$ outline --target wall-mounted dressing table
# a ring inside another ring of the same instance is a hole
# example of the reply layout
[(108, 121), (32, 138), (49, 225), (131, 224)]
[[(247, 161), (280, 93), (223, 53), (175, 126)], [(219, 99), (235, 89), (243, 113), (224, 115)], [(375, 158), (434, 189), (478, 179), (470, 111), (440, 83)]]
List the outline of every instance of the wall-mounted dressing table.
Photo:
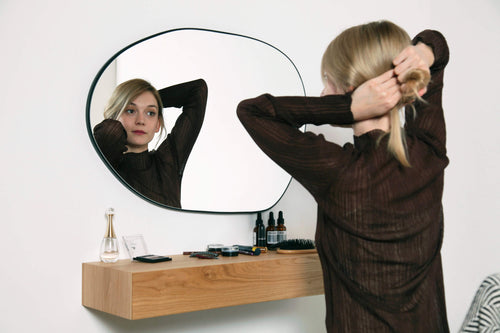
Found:
[(90, 262), (83, 263), (82, 290), (82, 304), (87, 307), (132, 320), (224, 307), (323, 294), (323, 283), (321, 267), (317, 254), (279, 254), (270, 252), (255, 256), (241, 255), (234, 257), (219, 257), (219, 259), (204, 259), (192, 258), (187, 255), (174, 255), (172, 261), (152, 264), (120, 260), (115, 263)]

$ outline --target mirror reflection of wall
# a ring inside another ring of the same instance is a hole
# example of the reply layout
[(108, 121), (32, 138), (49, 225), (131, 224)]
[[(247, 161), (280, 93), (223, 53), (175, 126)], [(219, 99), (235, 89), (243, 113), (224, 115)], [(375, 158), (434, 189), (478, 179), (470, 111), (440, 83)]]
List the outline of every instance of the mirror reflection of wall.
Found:
[[(261, 152), (244, 130), (236, 116), (236, 107), (240, 100), (266, 93), (277, 95), (304, 95), (303, 83), (297, 70), (291, 60), (280, 51), (268, 44), (249, 37), (208, 30), (194, 29), (178, 29), (155, 35), (123, 49), (108, 62), (97, 76), (89, 95), (89, 103), (87, 111), (89, 131), (103, 119), (102, 112), (114, 88), (122, 82), (134, 78), (146, 79), (158, 89), (203, 77), (208, 86), (208, 98), (204, 124), (186, 166), (182, 183), (182, 206), (183, 210), (218, 212), (244, 212), (265, 210), (277, 202), (289, 183), (291, 177)], [(167, 108), (164, 112), (166, 128), (169, 132), (180, 112), (178, 109)], [(154, 139), (150, 149), (154, 149), (157, 145)]]

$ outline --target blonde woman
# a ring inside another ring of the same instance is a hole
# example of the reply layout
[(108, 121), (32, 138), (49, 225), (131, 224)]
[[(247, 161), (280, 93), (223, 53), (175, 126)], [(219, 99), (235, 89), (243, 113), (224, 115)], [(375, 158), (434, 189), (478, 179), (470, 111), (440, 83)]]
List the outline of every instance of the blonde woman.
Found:
[[(207, 98), (207, 85), (203, 79), (182, 83), (158, 91), (147, 81), (140, 79), (132, 79), (121, 84), (116, 88), (111, 97), (104, 113), (105, 120), (94, 127), (94, 136), (101, 151), (111, 166), (125, 182), (138, 192), (153, 201), (172, 207), (181, 208), (181, 183), (185, 165), (203, 124)], [(156, 133), (164, 130), (163, 107), (173, 107), (182, 108), (182, 113), (177, 119), (174, 127), (156, 150), (148, 151), (148, 145)]]
[[(324, 54), (321, 69), (325, 87), (321, 97), (275, 97), (267, 94), (240, 103), (237, 110), (239, 118), (260, 148), (305, 187), (314, 197), (318, 205), (316, 244), (323, 269), (326, 305), (326, 328), (330, 332), (448, 332), (440, 251), (443, 234), (442, 194), (444, 170), (448, 163), (445, 144), (445, 127), (441, 102), (444, 69), (449, 57), (447, 43), (439, 32), (427, 30), (420, 33), (412, 41), (404, 30), (389, 21), (379, 21), (349, 28), (331, 42)], [(297, 130), (304, 124), (352, 125), (355, 143), (341, 146), (325, 140), (323, 136)], [(405, 125), (401, 127), (399, 110), (405, 107)]]

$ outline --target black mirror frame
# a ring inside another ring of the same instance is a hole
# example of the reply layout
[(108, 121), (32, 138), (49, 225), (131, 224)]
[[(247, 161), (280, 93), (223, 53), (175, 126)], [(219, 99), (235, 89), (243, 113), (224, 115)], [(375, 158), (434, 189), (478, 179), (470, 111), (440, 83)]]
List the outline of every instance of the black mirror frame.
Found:
[(283, 196), (291, 183), (291, 178), (277, 201), (267, 208), (259, 211), (210, 211), (186, 209), (165, 205), (151, 199), (139, 192), (131, 186), (117, 173), (104, 156), (100, 150), (94, 137), (90, 117), (90, 109), (94, 91), (99, 80), (104, 72), (113, 61), (121, 54), (134, 46), (143, 42), (161, 35), (177, 31), (188, 30), (193, 30), (217, 33), (244, 38), (259, 42), (268, 46), (274, 49), (280, 53), (291, 63), (297, 74), (300, 80), (305, 97), (306, 92), (302, 78), (295, 64), (286, 54), (276, 47), (268, 43), (256, 38), (234, 33), (220, 31), (202, 28), (187, 28), (180, 28), (172, 29), (157, 33), (141, 39), (125, 47), (113, 55), (100, 69), (94, 79), (90, 87), (86, 103), (85, 119), (88, 134), (94, 148), (100, 158), (113, 175), (129, 190), (142, 199), (150, 203), (159, 207), (184, 212), (218, 214), (247, 214), (260, 212), (268, 210), (275, 206)]

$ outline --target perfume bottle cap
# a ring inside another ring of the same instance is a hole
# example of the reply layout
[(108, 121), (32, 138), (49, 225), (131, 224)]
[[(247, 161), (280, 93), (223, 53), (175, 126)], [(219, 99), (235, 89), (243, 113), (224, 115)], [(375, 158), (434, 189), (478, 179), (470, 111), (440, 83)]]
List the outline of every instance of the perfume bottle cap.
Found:
[(106, 210), (107, 224), (105, 235), (104, 237), (107, 238), (116, 238), (116, 235), (114, 231), (113, 222), (114, 210), (113, 208), (109, 208)]

